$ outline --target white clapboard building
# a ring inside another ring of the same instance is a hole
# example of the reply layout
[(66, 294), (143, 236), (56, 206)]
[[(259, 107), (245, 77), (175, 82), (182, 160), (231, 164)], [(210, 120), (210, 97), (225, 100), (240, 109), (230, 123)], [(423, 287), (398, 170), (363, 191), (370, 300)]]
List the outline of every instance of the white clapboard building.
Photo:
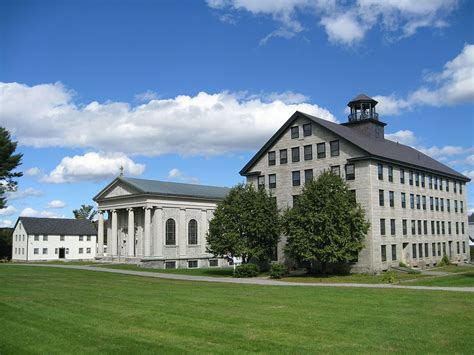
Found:
[(12, 260), (17, 261), (40, 261), (63, 260), (71, 260), (94, 259), (96, 255), (97, 232), (91, 221), (86, 220), (51, 218), (20, 217), (17, 221), (13, 232), (12, 255)]

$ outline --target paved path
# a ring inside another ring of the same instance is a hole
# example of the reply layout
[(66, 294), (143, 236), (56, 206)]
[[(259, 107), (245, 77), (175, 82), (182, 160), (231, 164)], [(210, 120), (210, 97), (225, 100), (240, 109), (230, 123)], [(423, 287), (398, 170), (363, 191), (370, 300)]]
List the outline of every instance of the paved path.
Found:
[(136, 276), (165, 279), (187, 281), (197, 281), (222, 283), (258, 285), (285, 286), (326, 287), (342, 287), (365, 288), (392, 289), (404, 289), (417, 290), (440, 291), (463, 292), (469, 292), (474, 293), (474, 287), (440, 287), (392, 285), (388, 284), (369, 284), (347, 283), (334, 284), (328, 283), (308, 283), (288, 282), (259, 278), (251, 278), (247, 279), (219, 277), (196, 276), (177, 274), (171, 274), (155, 272), (148, 272), (114, 269), (102, 267), (71, 265), (45, 264), (8, 264), (11, 265), (19, 265), (37, 267), (47, 267), (83, 270), (121, 274)]

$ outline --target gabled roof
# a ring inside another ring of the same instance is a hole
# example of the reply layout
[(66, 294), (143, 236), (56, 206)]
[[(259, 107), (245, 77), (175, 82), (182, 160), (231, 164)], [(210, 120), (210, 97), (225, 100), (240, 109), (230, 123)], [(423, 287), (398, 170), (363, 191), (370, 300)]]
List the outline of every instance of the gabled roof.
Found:
[(96, 200), (110, 187), (118, 182), (121, 182), (137, 190), (139, 194), (150, 194), (168, 196), (172, 196), (196, 198), (216, 200), (223, 200), (230, 190), (230, 188), (224, 187), (211, 186), (192, 184), (169, 182), (134, 178), (118, 177), (98, 194), (93, 199)]
[(20, 220), (27, 234), (57, 235), (97, 235), (97, 232), (92, 222), (88, 220), (53, 218), (20, 217), (18, 218), (16, 225)]
[(371, 158), (388, 161), (416, 168), (430, 171), (436, 173), (456, 178), (463, 181), (470, 181), (470, 179), (447, 166), (441, 163), (411, 147), (385, 139), (374, 139), (354, 129), (297, 111), (296, 111), (244, 167), (239, 173), (244, 176), (253, 166), (267, 151), (287, 129), (298, 117), (305, 117), (355, 145), (364, 151), (366, 155), (360, 158), (364, 159)]
[(364, 94), (359, 94), (359, 95), (352, 99), (348, 104), (349, 107), (350, 105), (350, 104), (355, 102), (360, 101), (372, 102), (376, 104), (378, 103), (377, 101), (370, 97)]

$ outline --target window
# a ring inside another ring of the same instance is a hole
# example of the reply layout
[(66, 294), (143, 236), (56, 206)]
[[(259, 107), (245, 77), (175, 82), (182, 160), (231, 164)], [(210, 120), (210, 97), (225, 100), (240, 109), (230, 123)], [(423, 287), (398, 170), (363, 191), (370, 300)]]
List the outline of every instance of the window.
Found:
[(337, 166), (331, 166), (331, 172), (336, 175), (339, 176), (340, 176), (340, 167), (339, 165)]
[(462, 194), (463, 188), (463, 184), (461, 181), (459, 184), (459, 193)]
[(432, 256), (435, 257), (436, 255), (436, 243), (432, 243)]
[(463, 213), (463, 201), (460, 201), (460, 213)]
[(66, 248), (66, 253), (68, 256), (69, 252), (69, 248)]
[(188, 244), (191, 245), (197, 245), (198, 243), (198, 225), (196, 220), (195, 219), (191, 219), (188, 223)]
[(423, 245), (421, 242), (419, 245), (418, 243), (419, 257), (419, 258), (423, 258)]
[(91, 248), (90, 247), (86, 249), (86, 253), (89, 254), (91, 253)]
[(396, 233), (396, 223), (395, 219), (391, 219), (390, 222), (391, 235), (394, 236)]
[(414, 209), (414, 194), (410, 194), (410, 208), (413, 209)]
[(306, 169), (308, 170), (304, 170), (305, 182), (306, 183), (310, 182), (313, 178), (313, 170), (311, 169)]
[(451, 235), (452, 233), (451, 221), (449, 221), (448, 224), (448, 234)]
[(400, 169), (400, 182), (401, 184), (405, 184), (405, 171), (404, 169)]
[(388, 166), (388, 178), (389, 182), (393, 182), (393, 166)]
[(48, 241), (48, 235), (43, 235), (43, 241)]
[(427, 235), (428, 233), (428, 224), (426, 220), (424, 222), (423, 220), (424, 234)]
[(299, 147), (295, 147), (293, 148), (292, 149), (292, 162), (299, 162), (300, 160), (300, 149)]
[(303, 127), (303, 136), (311, 136), (312, 134), (312, 126), (309, 122), (309, 124), (304, 124)]
[(446, 182), (446, 191), (449, 192), (449, 179), (447, 179)]
[(453, 181), (453, 190), (455, 194), (457, 191), (457, 182), (455, 181)]
[(265, 176), (258, 176), (258, 188), (264, 188), (265, 186)]
[(438, 221), (436, 221), (436, 226), (437, 234), (440, 235), (440, 222)]
[(418, 186), (419, 186), (419, 174), (417, 171), (415, 174), (415, 185)]
[(406, 208), (406, 193), (401, 193), (401, 206), (402, 208)]
[(383, 164), (379, 163), (378, 164), (378, 178), (379, 180), (383, 180)]
[(55, 248), (55, 255), (59, 254), (58, 253), (58, 248)]
[(450, 201), (448, 198), (446, 201), (447, 208), (447, 212), (451, 213), (450, 212)]
[(394, 243), (391, 247), (391, 249), (392, 261), (396, 261), (397, 259), (397, 253), (396, 249), (397, 249), (395, 244)]
[(456, 214), (458, 211), (458, 202), (456, 199), (454, 202), (454, 208)]
[(416, 195), (416, 203), (417, 209), (421, 209), (421, 199), (420, 195)]
[(165, 269), (176, 269), (176, 262), (174, 261), (165, 261)]
[(83, 241), (83, 236), (81, 236), (83, 235), (79, 236), (79, 241)]
[(386, 260), (386, 247), (387, 246), (383, 245), (381, 247), (381, 258), (382, 262), (385, 262)]
[(444, 211), (444, 200), (442, 197), (440, 200), (440, 210), (443, 211)]
[(416, 259), (417, 257), (417, 253), (416, 244), (412, 244), (412, 252), (413, 256), (412, 254), (413, 259)]
[(443, 188), (443, 178), (440, 178), (439, 190), (440, 189), (442, 192)]
[(217, 267), (218, 265), (218, 259), (210, 259), (209, 262), (209, 266), (212, 267)]
[(441, 224), (441, 231), (444, 236), (445, 234), (445, 221), (442, 221)]
[(323, 158), (327, 157), (326, 156), (325, 143), (318, 143), (317, 146), (317, 157), (318, 159)]
[(394, 207), (394, 191), (389, 191), (389, 203), (390, 207)]
[(407, 220), (405, 219), (403, 219), (402, 222), (403, 235), (407, 235)]
[(434, 236), (436, 234), (435, 227), (435, 222), (433, 221), (431, 221), (431, 232)]
[(429, 189), (432, 189), (433, 185), (432, 181), (432, 177), (430, 174), (428, 177)]
[(332, 157), (336, 156), (339, 156), (339, 140), (335, 140), (330, 142), (331, 155)]
[(287, 149), (282, 149), (284, 150), (280, 150), (280, 164), (287, 164), (288, 160), (287, 151)]
[(383, 237), (386, 233), (385, 226), (385, 219), (380, 219), (380, 233)]
[(65, 236), (64, 235), (60, 235), (60, 241), (65, 241)]
[(293, 171), (292, 174), (292, 185), (295, 186), (300, 186), (300, 171)]
[(437, 252), (438, 256), (441, 256), (441, 244), (439, 241), (437, 247)]
[(464, 234), (465, 232), (464, 226), (464, 222), (461, 222), (461, 233)]
[(437, 191), (438, 185), (438, 177), (433, 177), (434, 183), (434, 189), (436, 189)]
[(314, 159), (313, 158), (312, 149), (312, 145), (308, 145), (304, 146), (304, 159), (305, 161)]
[(87, 241), (91, 241), (91, 236), (87, 236)]
[(176, 243), (176, 224), (174, 220), (174, 219), (169, 218), (166, 222), (165, 227), (165, 244), (168, 245), (175, 245)]
[(298, 206), (298, 202), (300, 197), (300, 195), (293, 195), (292, 198), (292, 205), (293, 207), (297, 207)]
[(422, 202), (423, 210), (426, 210), (426, 196), (423, 195), (422, 198)]
[(355, 178), (355, 168), (354, 164), (348, 164), (345, 166), (346, 174), (346, 179), (349, 180), (354, 180)]
[(188, 268), (197, 268), (198, 266), (198, 261), (196, 260), (189, 260), (188, 263)]
[(460, 254), (460, 243), (458, 240), (456, 244), (457, 250), (457, 254)]
[(423, 173), (421, 173), (421, 185), (424, 189), (425, 185), (425, 174)]
[(409, 185), (413, 185), (413, 171), (409, 171)]
[(79, 248), (79, 254), (83, 254), (83, 248)]
[(379, 190), (379, 206), (384, 206), (384, 190)]
[(270, 175), (269, 176), (269, 188), (276, 188), (276, 174), (272, 174)]
[(417, 221), (418, 231), (418, 235), (422, 235), (422, 221), (420, 220)]
[(299, 138), (299, 126), (294, 126), (296, 127), (291, 127), (291, 139), (295, 139)]
[(430, 197), (430, 210), (433, 211), (434, 209), (434, 201), (433, 197)]
[(465, 241), (462, 242), (462, 246), (463, 254), (467, 253), (466, 252), (466, 245)]
[(443, 255), (446, 255), (446, 243), (444, 242), (442, 243), (443, 249)]
[(436, 211), (439, 211), (439, 199), (437, 196), (435, 199), (435, 207)]
[(411, 220), (411, 234), (414, 235), (416, 234), (416, 222), (415, 220)]
[(275, 151), (272, 151), (268, 152), (268, 165), (271, 166), (275, 165), (276, 163), (276, 155)]
[(39, 248), (34, 248), (34, 254), (37, 255), (39, 254)]

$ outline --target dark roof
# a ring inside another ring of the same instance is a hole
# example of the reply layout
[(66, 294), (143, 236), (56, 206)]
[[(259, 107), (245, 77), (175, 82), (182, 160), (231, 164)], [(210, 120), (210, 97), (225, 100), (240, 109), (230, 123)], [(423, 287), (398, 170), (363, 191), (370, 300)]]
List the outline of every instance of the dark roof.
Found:
[(92, 222), (88, 220), (53, 218), (20, 217), (17, 222), (21, 221), (25, 229), (28, 234), (62, 235), (97, 235), (97, 232)]
[(258, 160), (274, 143), (295, 119), (302, 116), (327, 129), (362, 149), (367, 154), (361, 159), (373, 158), (381, 160), (386, 160), (413, 167), (414, 169), (419, 168), (457, 178), (464, 181), (470, 181), (470, 179), (447, 166), (441, 163), (411, 147), (385, 139), (374, 139), (354, 129), (297, 111), (290, 118), (270, 139), (244, 167), (239, 173), (245, 176), (247, 172)]
[(378, 103), (377, 101), (370, 97), (364, 94), (359, 94), (359, 95), (352, 99), (348, 104), (349, 107), (351, 103), (352, 103), (360, 101), (366, 101), (364, 102), (370, 101), (368, 102)]
[[(121, 181), (139, 191), (139, 193), (148, 194), (153, 194), (169, 196), (174, 196), (220, 200), (224, 199), (230, 190), (230, 188), (192, 184), (170, 182), (133, 178), (119, 177), (106, 187), (103, 191), (104, 191), (116, 181)], [(102, 192), (93, 198), (94, 200), (100, 196)]]

